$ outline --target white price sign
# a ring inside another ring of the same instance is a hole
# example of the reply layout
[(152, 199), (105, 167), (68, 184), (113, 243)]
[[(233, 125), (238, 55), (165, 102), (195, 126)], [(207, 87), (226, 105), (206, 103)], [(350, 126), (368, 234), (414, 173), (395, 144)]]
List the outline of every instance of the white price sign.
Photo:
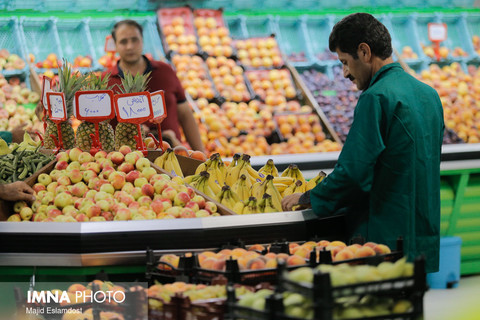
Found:
[(152, 104), (150, 94), (149, 92), (141, 92), (139, 93), (127, 94), (123, 94), (115, 95), (114, 99), (115, 101), (115, 106), (119, 122), (143, 123), (148, 120), (152, 119), (153, 115)]
[(64, 121), (66, 120), (66, 110), (64, 93), (60, 92), (49, 92), (45, 95), (47, 95), (47, 99), (49, 110), (50, 118), (51, 120)]
[(164, 97), (164, 93), (163, 89), (155, 92), (151, 93), (151, 97), (153, 113), (153, 121), (160, 121), (164, 119), (167, 115), (165, 101)]
[(107, 35), (105, 41), (105, 46), (104, 48), (105, 52), (114, 52), (116, 51), (116, 47), (115, 42), (112, 36), (111, 35)]
[(52, 83), (52, 79), (48, 77), (44, 76), (43, 78), (42, 91), (42, 101), (43, 105), (46, 110), (48, 109), (47, 93), (49, 92), (53, 92), (51, 87)]
[(447, 25), (443, 23), (429, 23), (428, 26), (428, 32), (429, 40), (433, 42), (438, 42), (445, 41), (447, 37)]
[(80, 91), (76, 92), (75, 97), (75, 108), (77, 117), (82, 120), (93, 118), (97, 118), (106, 119), (113, 118), (115, 115), (113, 107), (113, 92), (110, 90), (102, 90), (100, 91)]

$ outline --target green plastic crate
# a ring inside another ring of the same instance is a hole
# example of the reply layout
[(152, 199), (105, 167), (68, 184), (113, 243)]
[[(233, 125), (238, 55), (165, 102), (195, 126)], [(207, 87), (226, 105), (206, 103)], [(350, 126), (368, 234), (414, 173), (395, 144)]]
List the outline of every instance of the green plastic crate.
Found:
[[(12, 17), (14, 18), (0, 18), (0, 49), (6, 49), (12, 54), (16, 54), (21, 57), (25, 61), (27, 61), (24, 49), (22, 45), (21, 36), (19, 30), (18, 18)], [(5, 77), (14, 76), (18, 76), (24, 81), (28, 72), (28, 68), (26, 65), (23, 69), (9, 70), (2, 70), (1, 72)]]
[(109, 19), (92, 19), (88, 21), (88, 27), (90, 31), (92, 42), (93, 51), (96, 57), (99, 58), (105, 54), (105, 40), (106, 36), (111, 34), (111, 31), (116, 22), (120, 21), (122, 17), (116, 17)]
[[(330, 16), (307, 16), (305, 20), (306, 28), (306, 39), (310, 45), (311, 51), (312, 59), (316, 61), (320, 64), (324, 64), (333, 61), (333, 58), (329, 53), (329, 47), (328, 42), (329, 36), (333, 27), (333, 16), (329, 15)], [(328, 57), (332, 58), (332, 59), (322, 59), (321, 60), (322, 56)]]
[(55, 53), (59, 59), (64, 55), (60, 44), (56, 26), (56, 18), (32, 18), (20, 17), (20, 29), (25, 52), (27, 55), (30, 53), (34, 54), (36, 61), (44, 61), (50, 53)]
[(246, 28), (245, 18), (242, 14), (237, 16), (225, 16), (224, 18), (229, 30), (230, 34), (230, 36), (234, 39), (243, 39), (248, 37), (248, 31)]
[[(471, 13), (473, 14), (470, 14), (466, 15), (465, 20), (467, 29), (469, 33), (469, 41), (472, 42), (472, 37), (476, 35), (480, 37), (480, 14), (476, 13), (476, 14)], [(474, 51), (473, 56), (477, 61), (480, 61), (480, 57), (478, 53)]]
[(461, 14), (446, 14), (441, 16), (441, 21), (447, 25), (447, 31), (448, 33), (447, 40), (441, 44), (449, 48), (451, 52), (457, 47), (462, 48), (469, 56), (459, 60), (469, 60), (475, 57), (474, 52), (473, 46), (465, 18), (465, 15)]
[(97, 58), (93, 49), (91, 39), (86, 20), (76, 20), (70, 19), (68, 20), (59, 20), (56, 22), (60, 43), (63, 51), (63, 55), (68, 61), (73, 62), (76, 57), (80, 55), (83, 56), (89, 55), (95, 63)]
[[(289, 59), (293, 66), (297, 66), (310, 65), (314, 63), (311, 52), (311, 49), (306, 38), (306, 32), (305, 17), (278, 17), (275, 19), (276, 33), (276, 37), (281, 50)], [(293, 59), (292, 56), (300, 59), (297, 60)], [(303, 52), (303, 56), (299, 56), (302, 54)]]
[(275, 33), (275, 28), (273, 24), (273, 15), (268, 15), (266, 16), (248, 16), (245, 22), (247, 30), (247, 37), (263, 37), (268, 36)]

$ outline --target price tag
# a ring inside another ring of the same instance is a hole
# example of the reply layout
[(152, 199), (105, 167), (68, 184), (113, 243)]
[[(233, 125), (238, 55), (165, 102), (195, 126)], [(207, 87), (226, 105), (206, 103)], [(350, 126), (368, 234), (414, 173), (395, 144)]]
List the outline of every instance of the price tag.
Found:
[(67, 120), (65, 100), (64, 93), (60, 92), (47, 92), (48, 111), (49, 113), (50, 119), (53, 121), (62, 122)]
[(120, 94), (114, 96), (114, 103), (118, 121), (121, 122), (127, 122), (136, 124), (140, 124), (144, 122), (153, 118), (153, 114), (151, 97), (149, 92), (142, 92), (138, 93)]
[(430, 41), (434, 42), (438, 42), (445, 41), (447, 37), (447, 25), (444, 23), (428, 23), (428, 36)]
[(158, 91), (151, 93), (151, 97), (153, 113), (153, 117), (152, 122), (159, 123), (160, 123), (167, 117), (167, 113), (164, 96), (164, 91), (162, 90), (158, 90)]
[(46, 111), (48, 109), (48, 105), (46, 93), (51, 92), (52, 92), (52, 79), (46, 76), (43, 76), (42, 91), (42, 103)]
[(77, 91), (75, 94), (74, 104), (74, 108), (76, 116), (79, 120), (86, 120), (91, 122), (98, 121), (102, 121), (107, 119), (111, 119), (115, 117), (113, 102), (113, 91), (109, 90), (99, 90), (97, 91)]
[(116, 47), (115, 42), (112, 36), (111, 35), (107, 35), (105, 39), (105, 46), (104, 48), (105, 52), (116, 52)]

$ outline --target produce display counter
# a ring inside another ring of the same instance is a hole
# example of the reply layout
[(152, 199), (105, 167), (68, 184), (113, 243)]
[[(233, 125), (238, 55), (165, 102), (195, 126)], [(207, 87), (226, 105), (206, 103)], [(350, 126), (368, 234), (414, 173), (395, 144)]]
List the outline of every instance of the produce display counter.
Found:
[(30, 223), (0, 222), (0, 267), (9, 266), (51, 266), (80, 267), (145, 264), (145, 250), (149, 248), (164, 252), (172, 252), (193, 251), (206, 248), (217, 248), (228, 243), (238, 243), (242, 240), (245, 244), (264, 243), (286, 240), (291, 241), (305, 240), (317, 236), (323, 239), (344, 239), (343, 216), (317, 219), (311, 210), (304, 211), (273, 213), (242, 216), (227, 216), (207, 218), (145, 221), (113, 221), (106, 223), (91, 222), (85, 223)]

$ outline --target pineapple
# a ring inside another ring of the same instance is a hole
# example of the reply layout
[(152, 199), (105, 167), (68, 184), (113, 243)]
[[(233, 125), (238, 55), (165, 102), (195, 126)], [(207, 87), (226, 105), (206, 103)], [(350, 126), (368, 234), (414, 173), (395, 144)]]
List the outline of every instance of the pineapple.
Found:
[[(77, 146), (81, 149), (87, 151), (91, 150), (92, 141), (89, 134), (95, 134), (95, 127), (94, 123), (84, 121), (78, 126), (76, 134)], [(114, 150), (114, 139), (115, 137), (113, 127), (109, 124), (110, 120), (106, 120), (99, 123), (99, 139), (103, 149), (109, 151)], [(104, 77), (98, 76), (93, 73), (90, 73), (86, 80), (87, 82), (83, 90), (108, 90), (112, 87), (108, 87), (109, 73)]]
[[(67, 120), (60, 124), (60, 128), (62, 136), (63, 146), (66, 150), (75, 147), (75, 134), (70, 122), (70, 119), (73, 114), (73, 101), (75, 94), (75, 92), (81, 89), (86, 78), (78, 72), (72, 73), (72, 70), (68, 62), (64, 59), (63, 66), (58, 68), (59, 88), (59, 92), (63, 92), (65, 96), (65, 100), (67, 115)], [(45, 133), (44, 144), (44, 148), (51, 149), (55, 148), (54, 140), (49, 136), (52, 135), (58, 139), (58, 132), (56, 124), (47, 117), (46, 121), (47, 123), (47, 127)]]
[[(136, 141), (134, 137), (138, 133), (136, 124), (124, 123), (120, 123), (116, 126), (115, 135), (115, 149), (118, 150), (121, 146), (126, 145), (130, 146), (132, 149), (136, 149)], [(125, 73), (124, 77), (122, 80), (122, 86), (120, 89), (122, 93), (133, 93), (145, 91), (149, 80), (150, 73), (144, 75), (139, 73), (133, 76), (129, 73)], [(142, 140), (143, 138), (143, 132), (142, 134)]]

